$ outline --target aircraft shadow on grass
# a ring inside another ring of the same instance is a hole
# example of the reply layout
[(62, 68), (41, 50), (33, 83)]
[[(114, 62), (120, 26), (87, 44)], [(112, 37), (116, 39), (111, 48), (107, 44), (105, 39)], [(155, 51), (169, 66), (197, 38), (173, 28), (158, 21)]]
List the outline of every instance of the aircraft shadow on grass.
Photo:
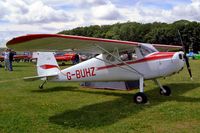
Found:
[[(118, 98), (114, 100), (110, 101), (107, 101), (90, 105), (85, 106), (78, 109), (72, 110), (68, 110), (64, 112), (50, 117), (49, 120), (52, 123), (60, 125), (66, 128), (87, 129), (95, 128), (103, 126), (107, 126), (113, 124), (118, 121), (138, 113), (143, 110), (146, 109), (150, 108), (154, 106), (167, 101), (188, 102), (200, 102), (200, 98), (194, 98), (183, 96), (181, 95), (200, 86), (200, 83), (180, 83), (176, 84), (169, 84), (169, 86), (176, 88), (172, 90), (172, 96), (168, 97), (162, 96), (160, 96), (158, 92), (159, 90), (158, 88), (148, 91), (144, 92), (149, 96), (151, 103), (147, 105), (138, 105), (134, 104), (132, 100), (133, 94), (127, 94), (118, 92), (102, 91), (91, 91), (75, 89), (65, 90), (64, 87), (59, 90), (68, 91), (73, 91), (87, 93), (96, 94), (100, 94), (110, 96), (117, 96)], [(56, 87), (55, 90), (57, 89)]]
[(68, 86), (64, 87), (55, 87), (47, 89), (33, 90), (32, 91), (32, 92), (45, 93), (53, 92), (64, 91), (69, 91), (76, 90), (79, 88), (77, 87), (71, 86)]

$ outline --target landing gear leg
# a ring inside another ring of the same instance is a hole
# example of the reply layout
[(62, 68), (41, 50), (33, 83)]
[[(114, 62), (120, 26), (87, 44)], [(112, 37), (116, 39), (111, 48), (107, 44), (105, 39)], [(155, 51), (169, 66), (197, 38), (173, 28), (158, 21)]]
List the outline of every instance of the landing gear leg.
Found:
[(143, 104), (147, 103), (148, 100), (146, 95), (144, 93), (144, 78), (142, 77), (140, 77), (139, 84), (140, 92), (136, 93), (133, 98), (134, 102), (138, 104)]
[(43, 80), (45, 81), (40, 85), (39, 84), (39, 89), (43, 89), (44, 84), (48, 81), (47, 80)]
[(166, 96), (170, 96), (171, 94), (171, 89), (167, 86), (162, 86), (160, 82), (156, 79), (154, 81), (160, 88), (160, 94)]

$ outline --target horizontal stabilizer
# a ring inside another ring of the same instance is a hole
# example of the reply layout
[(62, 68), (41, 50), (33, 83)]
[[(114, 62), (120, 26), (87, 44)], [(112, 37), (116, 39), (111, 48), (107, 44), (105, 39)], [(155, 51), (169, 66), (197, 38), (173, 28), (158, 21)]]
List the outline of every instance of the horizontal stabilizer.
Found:
[(25, 81), (32, 81), (39, 80), (43, 78), (47, 78), (46, 79), (50, 77), (51, 79), (51, 77), (55, 77), (59, 75), (57, 74), (53, 74), (55, 75), (45, 75), (39, 76), (25, 77), (22, 79)]

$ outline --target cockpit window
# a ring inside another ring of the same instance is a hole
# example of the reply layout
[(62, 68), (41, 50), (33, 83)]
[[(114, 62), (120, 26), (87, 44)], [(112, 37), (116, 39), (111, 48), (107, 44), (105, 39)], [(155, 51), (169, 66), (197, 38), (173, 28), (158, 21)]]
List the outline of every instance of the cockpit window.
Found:
[(115, 58), (111, 55), (107, 55), (106, 57), (106, 61), (107, 60), (111, 62), (114, 62), (115, 60)]
[(105, 59), (110, 62), (114, 62), (118, 60), (114, 58), (116, 57), (112, 56), (114, 55), (119, 59), (122, 61), (136, 60), (137, 58), (136, 54), (134, 49), (130, 50), (131, 49), (123, 51), (118, 52), (118, 54), (109, 55), (111, 54), (105, 55)]
[(137, 57), (134, 50), (130, 50), (128, 51), (120, 52), (119, 55), (120, 55), (120, 59), (123, 61), (134, 60), (136, 60)]
[(142, 43), (141, 45), (140, 43), (140, 51), (143, 56), (145, 56), (151, 53), (158, 52), (151, 44), (146, 44)]

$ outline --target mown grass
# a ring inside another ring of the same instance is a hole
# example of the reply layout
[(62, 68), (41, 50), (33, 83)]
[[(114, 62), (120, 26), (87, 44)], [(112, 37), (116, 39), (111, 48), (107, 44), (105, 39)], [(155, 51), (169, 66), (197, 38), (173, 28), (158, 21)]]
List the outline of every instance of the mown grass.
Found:
[(4, 69), (0, 67), (0, 132), (3, 133), (11, 132), (15, 133), (30, 132), (53, 132), (66, 132), (75, 133), (79, 132), (83, 133), (88, 132), (102, 133), (107, 132), (112, 133), (121, 132), (126, 133), (131, 132), (164, 132), (168, 133), (175, 132), (179, 133), (200, 132), (200, 73), (199, 71), (200, 61), (194, 60), (191, 62), (193, 74), (193, 81), (190, 81), (187, 71), (185, 69), (179, 74), (160, 80), (163, 84), (171, 87), (172, 91), (172, 95), (169, 97), (159, 96), (159, 88), (151, 81), (145, 81), (145, 92), (148, 96), (150, 103), (145, 105), (137, 105), (132, 102), (132, 95), (139, 90), (127, 91), (95, 90), (97, 89), (80, 88), (79, 83), (47, 83), (44, 90), (39, 90), (38, 86), (42, 81), (30, 82), (25, 82), (20, 78), (27, 76), (32, 76), (36, 74), (33, 63), (14, 63), (14, 71), (12, 72), (4, 71)]

